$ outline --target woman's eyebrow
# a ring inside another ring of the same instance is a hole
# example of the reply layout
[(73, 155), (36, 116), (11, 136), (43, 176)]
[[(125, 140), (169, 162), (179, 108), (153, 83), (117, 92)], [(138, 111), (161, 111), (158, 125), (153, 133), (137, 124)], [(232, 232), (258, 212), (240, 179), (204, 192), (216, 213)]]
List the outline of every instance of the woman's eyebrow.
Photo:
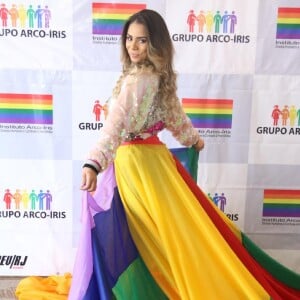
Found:
[(132, 35), (128, 33), (127, 32), (127, 36), (133, 37), (138, 39), (143, 38), (148, 38), (148, 36), (135, 36), (135, 37)]

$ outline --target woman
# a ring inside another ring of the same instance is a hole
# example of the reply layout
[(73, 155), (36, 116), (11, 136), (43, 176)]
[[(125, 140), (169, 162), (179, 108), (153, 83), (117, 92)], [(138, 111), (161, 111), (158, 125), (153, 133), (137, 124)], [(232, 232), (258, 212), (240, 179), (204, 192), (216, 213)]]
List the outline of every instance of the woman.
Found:
[(156, 136), (158, 132), (165, 128), (169, 129), (182, 144), (200, 150), (204, 147), (204, 142), (200, 137), (197, 131), (192, 126), (190, 121), (185, 114), (176, 95), (176, 76), (173, 70), (173, 46), (166, 26), (159, 14), (149, 10), (145, 10), (131, 17), (125, 25), (122, 37), (122, 49), (123, 73), (115, 88), (113, 102), (110, 108), (110, 113), (101, 134), (97, 147), (91, 152), (83, 170), (82, 190), (94, 191), (96, 187), (97, 174), (114, 161), (115, 153), (121, 142), (139, 139), (145, 140), (147, 137)]
[[(130, 233), (139, 254), (164, 296), (170, 299), (264, 299), (284, 299), (262, 272), (246, 254), (245, 262), (241, 261), (199, 203), (200, 199), (207, 202), (206, 196), (197, 188), (189, 186), (180, 173), (172, 156), (165, 146), (158, 140), (157, 135), (163, 129), (170, 130), (175, 138), (183, 145), (195, 148), (198, 152), (204, 148), (204, 142), (183, 111), (176, 95), (176, 76), (173, 70), (173, 47), (167, 27), (162, 17), (154, 11), (145, 9), (131, 16), (124, 26), (122, 37), (122, 51), (123, 73), (114, 90), (108, 117), (96, 146), (90, 153), (82, 171), (82, 189), (91, 192), (97, 188), (97, 174), (107, 168), (110, 164), (114, 163), (117, 186), (128, 223)], [(133, 291), (132, 293), (119, 298), (133, 299)], [(228, 224), (229, 228), (234, 231), (233, 224)]]
[[(82, 171), (82, 190), (87, 191), (84, 207), (86, 213), (85, 224), (93, 224), (92, 237), (88, 237), (87, 242), (82, 239), (79, 248), (83, 248), (92, 256), (93, 266), (87, 267), (88, 259), (78, 256), (75, 265), (73, 282), (69, 296), (69, 300), (124, 299), (180, 299), (184, 300), (215, 299), (231, 300), (236, 299), (299, 299), (299, 285), (289, 287), (277, 279), (250, 255), (240, 239), (241, 234), (231, 221), (218, 210), (201, 190), (163, 143), (159, 141), (157, 134), (164, 129), (171, 131), (174, 137), (183, 145), (199, 151), (203, 149), (204, 142), (183, 111), (176, 94), (176, 76), (173, 70), (173, 48), (170, 36), (163, 18), (154, 11), (146, 9), (131, 16), (124, 26), (122, 37), (122, 52), (123, 72), (113, 92), (108, 115), (96, 146), (89, 154)], [(259, 253), (267, 261), (271, 260), (261, 250), (251, 254)], [(97, 185), (97, 175), (102, 172), (101, 180)], [(299, 279), (299, 275), (288, 273), (294, 278)], [(282, 271), (282, 267), (276, 264), (277, 270)], [(249, 248), (253, 245), (247, 240)], [(111, 201), (107, 206), (106, 199)], [(96, 191), (93, 196), (89, 193)], [(91, 213), (93, 218), (89, 219)]]

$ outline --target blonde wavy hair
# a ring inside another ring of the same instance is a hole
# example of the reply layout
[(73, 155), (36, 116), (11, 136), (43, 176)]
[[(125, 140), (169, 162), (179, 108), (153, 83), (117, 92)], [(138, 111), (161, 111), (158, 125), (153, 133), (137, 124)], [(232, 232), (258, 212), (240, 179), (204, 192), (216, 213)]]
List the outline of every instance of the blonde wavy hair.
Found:
[(166, 24), (161, 15), (154, 11), (149, 9), (144, 9), (131, 16), (124, 25), (121, 40), (121, 61), (123, 65), (123, 71), (113, 91), (114, 96), (118, 94), (120, 90), (120, 87), (123, 77), (129, 73), (133, 66), (126, 48), (126, 41), (128, 29), (131, 23), (136, 23), (144, 25), (148, 33), (147, 61), (143, 62), (143, 64), (152, 66), (153, 70), (158, 73), (160, 77), (160, 81), (158, 93), (158, 98), (163, 111), (171, 112), (173, 107), (177, 106), (180, 103), (176, 93), (177, 91), (177, 83), (176, 85), (177, 76), (173, 69), (173, 65), (174, 47)]

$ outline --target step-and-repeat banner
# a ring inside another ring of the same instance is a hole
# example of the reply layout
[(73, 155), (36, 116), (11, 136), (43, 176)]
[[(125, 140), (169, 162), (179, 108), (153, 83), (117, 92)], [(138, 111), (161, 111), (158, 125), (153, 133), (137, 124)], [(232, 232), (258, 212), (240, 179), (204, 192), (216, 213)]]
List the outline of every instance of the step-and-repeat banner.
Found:
[[(35, 0), (11, 1), (7, 0), (0, 3), (0, 231), (0, 275), (45, 275), (71, 272), (77, 247), (80, 228), (81, 196), (80, 185), (82, 163), (88, 150), (94, 145), (105, 121), (105, 102), (109, 97), (120, 72), (120, 34), (125, 20), (133, 13), (144, 8), (155, 9), (165, 18), (176, 50), (174, 67), (178, 73), (178, 95), (186, 112), (206, 141), (206, 146), (200, 155), (198, 170), (198, 183), (216, 205), (251, 238), (271, 255), (288, 267), (300, 272), (300, 20), (300, 0), (230, 0), (176, 1), (172, 0), (118, 1), (53, 1)], [(166, 131), (160, 137), (171, 148), (181, 147)]]

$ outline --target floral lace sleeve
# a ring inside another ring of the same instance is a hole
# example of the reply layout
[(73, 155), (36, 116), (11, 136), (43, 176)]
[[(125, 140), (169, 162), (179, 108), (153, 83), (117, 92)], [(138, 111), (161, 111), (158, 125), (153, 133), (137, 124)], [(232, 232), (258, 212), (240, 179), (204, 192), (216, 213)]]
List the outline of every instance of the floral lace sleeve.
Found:
[(189, 147), (193, 145), (199, 140), (200, 136), (197, 130), (198, 129), (193, 128), (191, 121), (188, 117), (183, 110), (181, 103), (177, 101), (174, 114), (167, 116), (166, 121), (166, 128), (171, 132), (175, 139), (181, 143), (183, 145)]
[(95, 146), (88, 155), (87, 162), (96, 167), (99, 171), (105, 169), (114, 160), (117, 149), (127, 132), (138, 132), (143, 126), (147, 117), (149, 110), (157, 92), (158, 86), (158, 77), (152, 73), (148, 72), (144, 72), (142, 73), (129, 75), (124, 78), (120, 92), (117, 98), (112, 98), (107, 118), (101, 130), (99, 139)]

